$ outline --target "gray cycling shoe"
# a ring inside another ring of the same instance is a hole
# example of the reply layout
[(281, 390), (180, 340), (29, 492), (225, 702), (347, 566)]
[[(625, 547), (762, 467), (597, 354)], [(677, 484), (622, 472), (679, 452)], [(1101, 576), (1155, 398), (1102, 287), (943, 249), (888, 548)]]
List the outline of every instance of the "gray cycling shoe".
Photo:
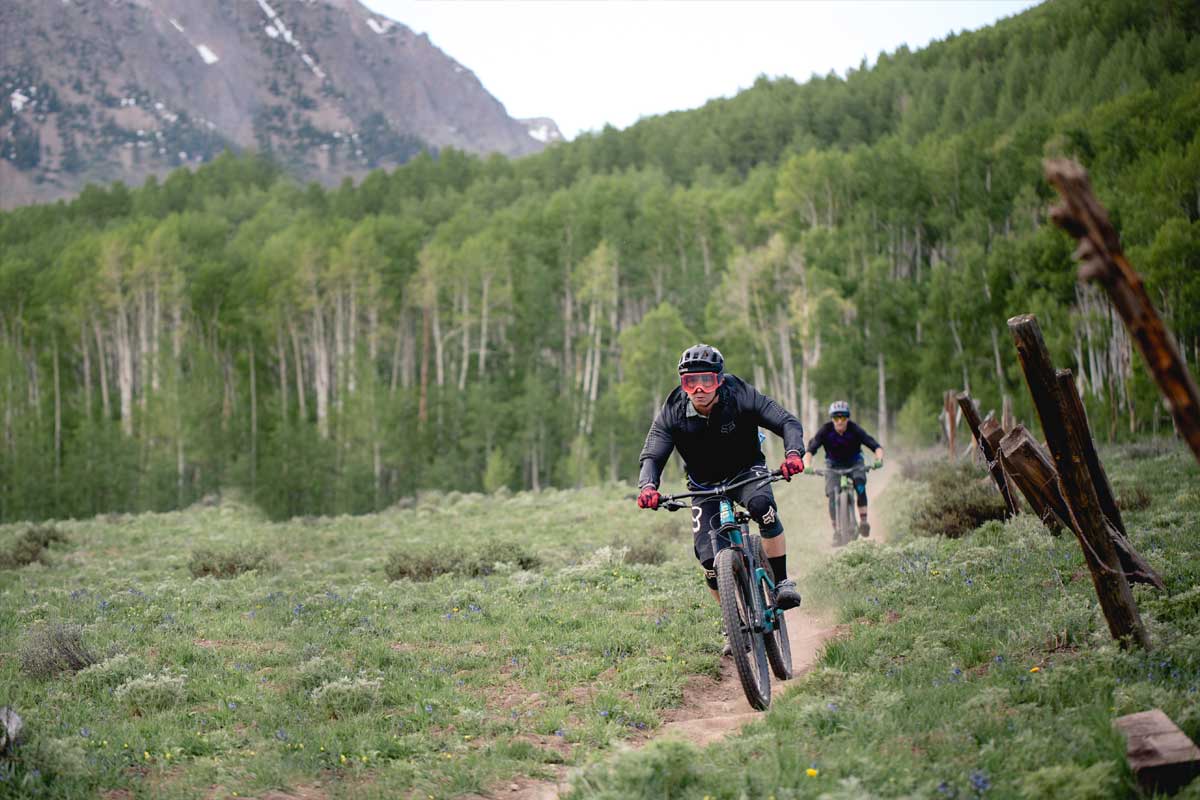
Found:
[[(722, 652), (722, 657), (727, 657), (732, 656), (733, 652), (731, 643), (727, 635), (722, 632), (724, 639), (724, 646)], [(749, 643), (747, 641), (746, 652), (750, 651)]]
[(858, 526), (858, 534), (860, 537), (867, 538), (870, 536), (870, 524), (865, 520), (861, 520)]
[(776, 586), (776, 607), (780, 610), (786, 610), (797, 607), (801, 605), (801, 596), (797, 590), (795, 582), (791, 579), (786, 579)]

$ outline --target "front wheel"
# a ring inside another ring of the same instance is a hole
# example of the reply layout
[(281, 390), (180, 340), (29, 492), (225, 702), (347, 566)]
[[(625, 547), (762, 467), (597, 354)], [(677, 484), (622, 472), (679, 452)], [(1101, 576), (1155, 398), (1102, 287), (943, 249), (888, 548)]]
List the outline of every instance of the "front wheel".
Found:
[(754, 630), (756, 620), (762, 609), (756, 608), (752, 593), (752, 580), (741, 552), (734, 548), (727, 548), (719, 552), (715, 562), (721, 610), (734, 661), (744, 693), (751, 706), (757, 710), (764, 710), (770, 705), (770, 675), (763, 634)]
[[(788, 680), (793, 677), (790, 645), (786, 625), (784, 610), (774, 609), (773, 614), (773, 630), (765, 634), (763, 638), (767, 657), (774, 675), (781, 680)], [(762, 567), (773, 585), (776, 581), (771, 566), (765, 555), (761, 537), (755, 533), (747, 536), (753, 559), (756, 564)], [(763, 598), (763, 608), (774, 606), (775, 601), (767, 584), (755, 581), (755, 587)]]
[(840, 545), (848, 544), (856, 538), (856, 529), (854, 519), (854, 506), (852, 496), (850, 492), (843, 489), (838, 492), (837, 502), (838, 540)]

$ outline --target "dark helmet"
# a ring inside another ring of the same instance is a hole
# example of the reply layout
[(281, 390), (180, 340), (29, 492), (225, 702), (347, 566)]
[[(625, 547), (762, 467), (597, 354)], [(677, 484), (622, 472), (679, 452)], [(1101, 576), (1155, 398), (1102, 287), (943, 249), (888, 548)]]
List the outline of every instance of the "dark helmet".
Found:
[(694, 372), (715, 372), (719, 375), (723, 374), (724, 366), (724, 360), (720, 351), (711, 345), (700, 343), (685, 350), (681, 356), (678, 366), (679, 374)]

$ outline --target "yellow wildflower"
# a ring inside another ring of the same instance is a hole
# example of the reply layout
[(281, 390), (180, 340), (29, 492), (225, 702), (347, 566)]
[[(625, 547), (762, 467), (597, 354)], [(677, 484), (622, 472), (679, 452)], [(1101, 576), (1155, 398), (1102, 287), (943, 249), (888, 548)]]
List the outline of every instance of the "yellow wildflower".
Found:
[(1040, 672), (1040, 668), (1039, 666), (1035, 666), (1030, 669), (1030, 673), (1035, 673)]
[(817, 777), (819, 773), (818, 769), (809, 767), (806, 771), (806, 775), (809, 777)]

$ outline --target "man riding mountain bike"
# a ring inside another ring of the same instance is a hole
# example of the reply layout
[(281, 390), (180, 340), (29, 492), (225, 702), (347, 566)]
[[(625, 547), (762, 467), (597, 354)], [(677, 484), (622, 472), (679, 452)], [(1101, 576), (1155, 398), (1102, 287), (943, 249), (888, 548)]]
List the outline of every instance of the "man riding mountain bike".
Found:
[[(799, 421), (772, 399), (758, 392), (752, 385), (724, 371), (724, 358), (717, 348), (702, 343), (686, 349), (679, 360), (680, 385), (671, 392), (652, 423), (640, 457), (641, 466), (637, 504), (640, 508), (657, 509), (660, 499), (658, 488), (662, 470), (674, 448), (684, 460), (689, 490), (698, 492), (752, 473), (768, 477), (759, 431), (760, 426), (784, 438), (785, 458), (779, 470), (787, 481), (803, 471), (803, 430)], [(794, 608), (802, 602), (794, 581), (787, 577), (784, 530), (770, 486), (751, 483), (730, 495), (745, 507), (758, 526), (777, 587), (776, 602), (778, 609)], [(694, 552), (702, 566), (713, 597), (718, 597), (710, 530), (719, 526), (720, 501), (713, 497), (692, 505)]]
[[(826, 466), (835, 469), (853, 469), (851, 476), (855, 491), (860, 520), (858, 528), (858, 536), (868, 537), (871, 529), (868, 520), (868, 500), (866, 492), (867, 471), (861, 451), (863, 445), (873, 450), (875, 458), (874, 467), (881, 467), (883, 462), (883, 450), (878, 441), (850, 419), (850, 407), (847, 401), (839, 400), (832, 403), (829, 408), (830, 421), (825, 423), (811, 439), (804, 455), (805, 467), (811, 466), (812, 458), (821, 447), (825, 448)], [(835, 540), (837, 536), (837, 525), (835, 499), (841, 476), (833, 472), (827, 472), (825, 476), (830, 518), (834, 528)]]

